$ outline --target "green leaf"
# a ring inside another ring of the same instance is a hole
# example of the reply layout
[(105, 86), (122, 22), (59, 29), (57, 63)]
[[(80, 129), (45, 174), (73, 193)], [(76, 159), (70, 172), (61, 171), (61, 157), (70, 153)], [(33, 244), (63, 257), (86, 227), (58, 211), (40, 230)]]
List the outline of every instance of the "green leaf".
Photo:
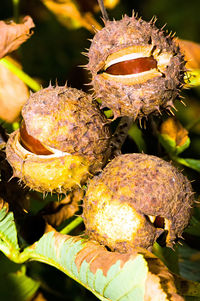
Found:
[(189, 158), (181, 158), (173, 156), (172, 159), (177, 162), (183, 165), (193, 169), (199, 172), (200, 172), (200, 160), (193, 159)]
[(144, 139), (143, 138), (141, 129), (138, 128), (135, 122), (131, 127), (128, 132), (129, 136), (133, 139), (137, 146), (139, 151), (142, 152), (146, 152), (146, 144)]
[(79, 237), (71, 237), (66, 235), (62, 235), (57, 232), (53, 231), (46, 234), (36, 243), (31, 247), (25, 249), (26, 258), (28, 258), (47, 263), (59, 269), (91, 291), (101, 300), (119, 300), (121, 301), (134, 299), (139, 301), (143, 300), (145, 289), (145, 283), (148, 271), (147, 264), (143, 256), (139, 254), (133, 255), (129, 255), (112, 252), (109, 252), (103, 247), (94, 242), (93, 243)]
[(22, 81), (34, 91), (39, 91), (41, 88), (40, 84), (38, 83), (27, 74), (20, 69), (20, 68), (15, 65), (9, 60), (7, 58), (3, 58), (0, 60), (0, 64), (1, 64), (7, 68), (13, 73), (19, 77)]
[[(180, 273), (183, 278), (194, 281), (200, 281), (200, 254), (199, 250), (193, 249), (186, 244), (183, 244), (183, 246), (179, 248), (179, 263)], [(199, 291), (199, 295), (200, 297), (200, 293)]]
[(179, 273), (178, 256), (178, 249), (179, 248), (175, 247), (173, 249), (165, 247), (161, 247), (156, 241), (153, 246), (153, 252), (157, 257), (161, 259), (164, 264), (168, 267), (170, 271), (177, 274)]
[[(16, 226), (14, 222), (14, 217), (12, 212), (8, 212), (8, 209), (6, 205), (4, 204), (3, 208), (0, 211), (0, 250), (4, 249), (4, 253), (5, 251), (8, 257), (10, 253), (11, 253), (19, 250), (19, 246), (18, 243)], [(1, 203), (0, 205), (1, 207)]]
[(169, 137), (171, 136), (165, 134), (161, 134), (157, 137), (159, 137), (159, 140), (162, 145), (170, 155), (171, 154), (177, 155), (179, 154), (189, 147), (190, 143), (190, 138), (188, 137), (186, 141), (183, 145), (179, 146), (176, 145), (176, 141)]
[(200, 298), (200, 283), (188, 280), (182, 279), (180, 277), (179, 286), (180, 286), (179, 288), (181, 292), (182, 295), (185, 296), (196, 298)]
[[(118, 300), (122, 301), (135, 299), (139, 301), (144, 299), (145, 288), (145, 284), (148, 272), (147, 263), (143, 255), (136, 253), (126, 254), (122, 254), (115, 252), (109, 252), (102, 246), (98, 244), (79, 237), (72, 237), (67, 235), (63, 235), (54, 230), (44, 234), (40, 240), (20, 253), (18, 244), (15, 224), (12, 212), (7, 212), (5, 205), (0, 212), (0, 223), (1, 245), (6, 244), (7, 248), (0, 248), (10, 259), (20, 263), (30, 260), (34, 260), (46, 263), (55, 267), (62, 271), (70, 277), (78, 282), (96, 295), (101, 300)], [(12, 281), (16, 281), (16, 275), (11, 275)], [(22, 277), (21, 282), (25, 281)]]
[[(191, 89), (191, 87), (195, 87), (200, 85), (200, 69), (194, 69), (196, 70), (188, 71), (187, 77), (186, 79), (186, 83), (188, 81), (188, 82), (187, 86), (189, 86)], [(188, 80), (188, 76), (189, 78), (189, 82)]]
[(10, 301), (14, 300), (19, 301), (25, 301), (30, 300), (30, 298), (34, 296), (35, 293), (39, 287), (39, 282), (35, 281), (26, 275), (26, 269), (24, 265), (22, 265), (16, 264), (10, 261), (5, 257), (1, 254), (0, 255), (0, 263), (1, 267), (0, 272), (0, 288), (1, 300), (5, 300)]
[(107, 118), (109, 118), (113, 117), (113, 111), (111, 110), (105, 110), (104, 113)]
[(34, 295), (38, 289), (40, 284), (24, 274), (23, 267), (20, 271), (19, 269), (16, 273), (7, 273), (2, 277), (0, 277), (0, 284), (1, 300), (5, 300), (12, 301), (10, 300), (22, 301), (26, 301), (30, 300), (30, 298), (34, 296)]
[[(45, 231), (49, 231), (42, 236), (40, 240), (20, 252), (19, 248), (16, 242), (11, 244), (6, 235), (6, 227), (1, 227), (2, 241), (0, 242), (6, 244), (7, 248), (0, 248), (11, 260), (20, 263), (32, 260), (45, 263), (55, 267), (73, 279), (92, 292), (99, 299), (105, 301), (123, 301), (132, 300), (143, 301), (146, 294), (150, 294), (149, 290), (151, 285), (148, 283), (148, 279), (157, 285), (162, 279), (159, 273), (152, 278), (152, 272), (159, 270), (162, 275), (163, 268), (166, 273), (166, 281), (171, 283), (174, 293), (177, 293), (174, 284), (169, 272), (163, 263), (152, 254), (144, 250), (140, 253), (136, 250), (129, 253), (122, 254), (117, 252), (110, 252), (103, 246), (94, 241), (82, 238), (78, 236), (74, 237), (68, 235), (64, 235), (57, 232), (49, 226)], [(9, 228), (13, 228), (16, 235), (16, 229), (12, 213), (7, 213), (6, 207), (1, 210), (2, 223), (8, 215), (13, 218), (8, 222)], [(157, 293), (160, 295), (164, 294), (160, 288)], [(15, 276), (11, 276), (12, 280), (15, 281)], [(22, 277), (21, 282), (26, 282)], [(149, 286), (147, 290), (147, 282)], [(27, 288), (30, 286), (27, 283)]]
[(193, 215), (191, 219), (190, 218), (190, 223), (188, 227), (186, 228), (184, 232), (185, 232), (192, 235), (197, 236), (199, 237), (200, 235), (200, 223)]

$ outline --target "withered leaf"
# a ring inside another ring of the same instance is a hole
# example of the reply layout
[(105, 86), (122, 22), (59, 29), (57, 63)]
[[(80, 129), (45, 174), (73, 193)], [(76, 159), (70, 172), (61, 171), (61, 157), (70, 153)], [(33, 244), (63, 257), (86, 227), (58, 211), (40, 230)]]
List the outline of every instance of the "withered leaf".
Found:
[(160, 131), (161, 135), (168, 135), (171, 139), (175, 141), (177, 147), (178, 146), (183, 146), (188, 138), (188, 132), (181, 124), (178, 120), (172, 117), (171, 117), (169, 118), (161, 124), (161, 126)]
[(109, 9), (113, 9), (119, 2), (119, 0), (105, 0), (104, 3), (105, 7)]
[(0, 211), (4, 206), (4, 202), (2, 198), (0, 198)]
[(31, 17), (27, 16), (23, 19), (21, 24), (16, 24), (15, 22), (7, 23), (4, 21), (0, 21), (0, 41), (1, 39), (0, 48), (0, 58), (4, 57), (6, 55), (11, 52), (15, 50), (32, 35), (32, 33), (31, 29), (35, 27), (35, 26)]
[[(17, 76), (4, 66), (3, 66), (0, 61), (0, 118), (6, 121), (11, 123), (15, 121), (18, 117), (20, 113), (22, 107), (28, 98), (29, 96), (29, 92), (27, 87), (22, 80), (17, 77)], [(7, 57), (7, 61), (8, 60), (12, 62), (12, 64), (18, 65), (18, 63), (9, 57)]]
[[(27, 189), (25, 189), (19, 184), (17, 179), (12, 177), (13, 172), (8, 162), (5, 157), (5, 151), (1, 150), (0, 151), (0, 200), (1, 198), (5, 201), (5, 205), (3, 202), (4, 208), (9, 205), (9, 206), (13, 212), (14, 211), (16, 217), (20, 215), (29, 208), (29, 198), (25, 197), (27, 196)], [(0, 208), (1, 210), (1, 206), (0, 204)]]
[(32, 301), (48, 301), (44, 296), (42, 292), (39, 290), (36, 294), (31, 300)]
[[(84, 261), (86, 261), (90, 266), (90, 270), (94, 275), (100, 268), (106, 278), (108, 270), (119, 260), (121, 261), (121, 269), (125, 263), (132, 259), (136, 258), (139, 253), (145, 258), (148, 268), (148, 272), (146, 281), (145, 286), (145, 292), (144, 301), (182, 301), (184, 300), (181, 296), (177, 294), (177, 289), (175, 285), (175, 281), (174, 277), (160, 259), (148, 251), (144, 249), (136, 249), (131, 252), (127, 253), (110, 252), (103, 246), (94, 241), (89, 240), (76, 256), (75, 262), (79, 271)], [(134, 272), (137, 273), (137, 271)]]
[(196, 43), (191, 41), (178, 39), (177, 41), (183, 54), (185, 55), (185, 60), (187, 61), (186, 66), (187, 69), (191, 70), (196, 69), (200, 69), (200, 44)]
[[(78, 0), (76, 1), (80, 7), (82, 11), (99, 12), (100, 10), (100, 8), (98, 2), (95, 0), (86, 1), (84, 0)], [(111, 9), (113, 9), (119, 2), (119, 0), (104, 0), (104, 4), (106, 8)]]
[(63, 25), (67, 27), (74, 28), (83, 27), (92, 32), (94, 32), (93, 26), (97, 29), (101, 29), (101, 28), (100, 24), (96, 21), (93, 15), (90, 11), (83, 12), (83, 10), (81, 13), (80, 9), (74, 1), (68, 0), (61, 0), (57, 1), (53, 0), (42, 0), (42, 1), (51, 12), (55, 14), (57, 18)]
[(84, 191), (80, 189), (76, 189), (68, 194), (64, 199), (59, 202), (52, 202), (50, 203), (44, 208), (39, 213), (39, 215), (42, 215), (44, 219), (45, 219), (47, 223), (55, 227), (58, 227), (62, 222), (71, 217), (79, 210), (79, 203), (82, 199), (83, 197)]
[(146, 282), (145, 293), (144, 301), (183, 301), (184, 299), (177, 293), (177, 289), (175, 285), (175, 280), (174, 276), (170, 273), (166, 266), (165, 266), (161, 260), (151, 253), (145, 250), (140, 251), (144, 256), (147, 262), (148, 268), (148, 273)]
[(80, 267), (84, 260), (88, 263), (90, 263), (90, 270), (94, 275), (98, 269), (101, 269), (104, 275), (105, 276), (106, 276), (109, 269), (119, 260), (121, 261), (121, 267), (131, 258), (135, 258), (137, 254), (137, 252), (127, 253), (121, 254), (117, 252), (111, 252), (107, 251), (105, 247), (100, 245), (94, 241), (88, 241), (83, 249), (77, 254), (75, 262), (79, 270)]

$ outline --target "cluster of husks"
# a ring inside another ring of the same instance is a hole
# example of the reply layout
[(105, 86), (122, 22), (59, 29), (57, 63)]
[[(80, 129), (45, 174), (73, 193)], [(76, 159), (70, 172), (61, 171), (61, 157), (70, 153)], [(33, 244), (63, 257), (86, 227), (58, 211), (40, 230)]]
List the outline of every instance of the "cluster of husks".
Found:
[(119, 21), (106, 21), (105, 26), (101, 31), (97, 32), (93, 39), (88, 53), (89, 61), (87, 67), (92, 75), (92, 84), (96, 97), (102, 99), (102, 107), (107, 107), (113, 110), (114, 118), (125, 115), (135, 118), (147, 117), (150, 113), (159, 112), (163, 109), (169, 109), (173, 106), (173, 102), (177, 96), (184, 82), (185, 62), (179, 48), (172, 38), (156, 27), (153, 22), (146, 22), (141, 19), (135, 18), (134, 15), (131, 17), (126, 16)]
[[(19, 177), (28, 187), (42, 192), (46, 191), (64, 193), (85, 183), (91, 174), (93, 175), (102, 169), (111, 154), (109, 145), (111, 136), (107, 120), (92, 97), (81, 91), (66, 87), (51, 87), (51, 86), (32, 95), (27, 102), (22, 111), (23, 120), (20, 129), (11, 134), (6, 147), (7, 159), (13, 168), (14, 176)], [(125, 252), (137, 247), (151, 248), (156, 239), (164, 232), (166, 237), (166, 245), (171, 246), (187, 225), (190, 217), (193, 198), (190, 182), (172, 165), (156, 157), (142, 154), (131, 154), (119, 156), (109, 163), (102, 173), (91, 180), (84, 201), (84, 209), (83, 216), (87, 232), (90, 236), (111, 249)], [(96, 96), (102, 100), (102, 107), (108, 107), (112, 109), (115, 117), (127, 115), (135, 119), (145, 117), (152, 113), (172, 107), (182, 85), (185, 69), (183, 56), (180, 52), (178, 47), (170, 36), (166, 36), (163, 31), (156, 28), (153, 21), (148, 23), (140, 19), (125, 16), (121, 21), (106, 21), (105, 27), (94, 36), (88, 55), (89, 61), (87, 67), (92, 73), (92, 83)]]
[[(87, 232), (90, 236), (111, 249), (126, 252), (130, 249), (137, 247), (151, 248), (156, 240), (163, 232), (166, 240), (166, 245), (171, 247), (176, 239), (187, 225), (191, 214), (191, 206), (193, 202), (193, 196), (190, 182), (172, 165), (156, 157), (142, 154), (130, 154), (116, 157), (112, 162), (108, 164), (102, 173), (92, 179), (89, 185), (84, 202), (84, 210), (83, 215)], [(171, 110), (174, 101), (184, 83), (185, 63), (184, 58), (173, 38), (157, 28), (153, 21), (149, 23), (137, 18), (133, 15), (132, 17), (125, 16), (119, 21), (106, 21), (104, 28), (96, 33), (92, 41), (88, 54), (89, 61), (87, 67), (92, 76), (92, 84), (95, 96), (101, 99), (102, 106), (112, 109), (115, 118), (121, 116), (128, 116), (134, 118), (147, 118), (149, 114), (160, 112), (164, 109)]]
[(26, 185), (35, 190), (43, 192), (53, 192), (64, 193), (86, 182), (90, 174), (94, 174), (102, 168), (106, 161), (109, 155), (109, 146), (110, 132), (104, 116), (91, 96), (79, 90), (67, 87), (51, 87), (51, 86), (32, 95), (27, 102), (22, 111), (23, 121), (20, 129), (12, 133), (8, 141), (6, 151), (7, 155), (7, 159), (13, 168), (14, 176), (19, 177)]
[(151, 248), (158, 237), (165, 231), (166, 237), (166, 244), (171, 247), (175, 239), (180, 236), (187, 225), (191, 215), (191, 207), (193, 203), (193, 195), (191, 185), (185, 176), (169, 163), (157, 157), (144, 154), (129, 154), (118, 156), (109, 163), (100, 175), (93, 178), (89, 184), (84, 203), (84, 207), (83, 216), (87, 231), (90, 236), (108, 247), (112, 250), (117, 250), (121, 252), (126, 252), (136, 247)]

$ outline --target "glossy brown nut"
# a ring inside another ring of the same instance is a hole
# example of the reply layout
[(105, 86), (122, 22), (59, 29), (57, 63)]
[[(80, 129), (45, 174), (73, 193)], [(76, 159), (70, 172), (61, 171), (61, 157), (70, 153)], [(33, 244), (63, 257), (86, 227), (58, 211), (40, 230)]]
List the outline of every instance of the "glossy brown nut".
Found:
[(151, 70), (152, 69), (157, 67), (157, 61), (152, 57), (143, 57), (145, 58), (140, 58), (131, 60), (123, 61), (112, 65), (105, 70), (108, 74), (117, 75), (124, 75), (135, 74)]
[(44, 147), (41, 142), (30, 135), (28, 133), (26, 129), (26, 126), (24, 121), (22, 121), (22, 123), (20, 127), (20, 141), (23, 147), (30, 151), (31, 152), (38, 155), (48, 155), (53, 154), (53, 153)]

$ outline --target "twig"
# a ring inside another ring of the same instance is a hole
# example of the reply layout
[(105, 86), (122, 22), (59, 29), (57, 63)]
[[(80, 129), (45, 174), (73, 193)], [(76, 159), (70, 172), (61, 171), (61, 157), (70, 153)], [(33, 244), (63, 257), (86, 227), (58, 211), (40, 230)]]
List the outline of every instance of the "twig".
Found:
[(13, 4), (13, 17), (15, 22), (18, 23), (19, 19), (19, 4), (20, 0), (12, 0)]
[(2, 58), (0, 61), (1, 64), (3, 65), (16, 75), (35, 92), (41, 89), (41, 86), (37, 82), (24, 72), (11, 62), (6, 58)]
[(109, 21), (109, 18), (105, 7), (104, 2), (103, 0), (98, 0), (98, 3), (101, 10), (102, 16), (104, 20), (105, 21)]
[(83, 220), (81, 216), (80, 216), (76, 218), (69, 224), (60, 231), (61, 234), (67, 234), (77, 227), (77, 226), (83, 222)]
[(125, 116), (123, 117), (122, 117), (115, 131), (111, 140), (111, 152), (113, 157), (118, 155), (121, 154), (121, 148), (128, 134), (128, 132), (133, 122), (133, 119), (129, 117)]

